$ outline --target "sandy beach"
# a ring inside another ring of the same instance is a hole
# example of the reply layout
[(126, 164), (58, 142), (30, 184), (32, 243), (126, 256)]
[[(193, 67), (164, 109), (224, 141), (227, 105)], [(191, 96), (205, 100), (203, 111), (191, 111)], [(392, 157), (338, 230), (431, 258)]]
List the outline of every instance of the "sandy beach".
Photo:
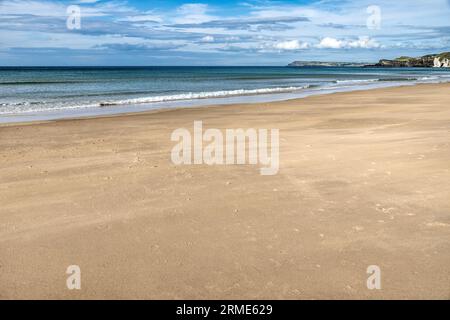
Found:
[[(450, 84), (425, 84), (421, 85), (334, 94), (266, 104), (217, 106), (92, 118), (0, 126), (0, 299), (278, 299), (450, 299)], [(191, 128), (199, 119), (205, 128), (276, 128), (280, 130), (280, 167), (277, 175), (263, 176), (256, 165), (173, 165), (170, 156), (172, 147), (171, 134), (177, 128)], [(81, 267), (81, 290), (68, 290), (66, 269), (70, 264)], [(367, 268), (370, 264), (380, 266), (382, 289), (367, 289)]]

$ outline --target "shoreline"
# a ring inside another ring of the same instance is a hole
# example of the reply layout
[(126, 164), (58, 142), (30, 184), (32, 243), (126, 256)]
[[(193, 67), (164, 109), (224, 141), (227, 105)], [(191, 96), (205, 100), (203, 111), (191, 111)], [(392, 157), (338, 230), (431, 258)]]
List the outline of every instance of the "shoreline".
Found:
[[(88, 119), (97, 118), (146, 113), (158, 113), (172, 110), (206, 108), (222, 106), (245, 105), (252, 105), (293, 101), (316, 96), (333, 95), (333, 94), (370, 91), (409, 86), (436, 85), (450, 83), (450, 80), (437, 83), (432, 82), (428, 83), (387, 83), (383, 85), (379, 84), (368, 85), (362, 86), (334, 88), (323, 88), (311, 91), (306, 91), (301, 93), (281, 94), (266, 94), (243, 96), (233, 96), (225, 98), (211, 98), (165, 102), (161, 103), (143, 104), (117, 105), (112, 107), (108, 106), (93, 107), (70, 112), (62, 112), (49, 116), (47, 111), (17, 114), (12, 114), (0, 115), (0, 127), (57, 121)], [(134, 108), (139, 109), (135, 111), (125, 110)], [(20, 118), (30, 118), (30, 120), (20, 120)], [(282, 94), (285, 98), (280, 98)]]
[[(450, 124), (450, 83), (398, 87), (320, 95), (289, 101), (190, 108), (0, 126), (0, 299), (377, 299), (448, 299), (450, 278), (450, 168)], [(275, 128), (280, 130), (279, 173), (272, 176), (261, 176), (258, 165), (174, 165), (171, 160), (171, 133), (178, 128), (192, 128), (195, 120), (202, 120), (205, 128)], [(367, 289), (367, 268), (373, 264), (381, 268), (382, 290)], [(67, 266), (78, 265), (81, 269), (81, 290), (67, 290)]]

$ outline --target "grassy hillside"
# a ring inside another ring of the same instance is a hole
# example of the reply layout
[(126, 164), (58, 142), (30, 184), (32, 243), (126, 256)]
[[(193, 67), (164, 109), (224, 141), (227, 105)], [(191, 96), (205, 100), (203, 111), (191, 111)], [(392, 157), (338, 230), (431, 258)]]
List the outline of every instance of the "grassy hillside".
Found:
[(450, 52), (443, 52), (445, 53), (438, 54), (437, 57), (438, 57), (442, 60), (444, 58), (449, 59), (450, 61)]

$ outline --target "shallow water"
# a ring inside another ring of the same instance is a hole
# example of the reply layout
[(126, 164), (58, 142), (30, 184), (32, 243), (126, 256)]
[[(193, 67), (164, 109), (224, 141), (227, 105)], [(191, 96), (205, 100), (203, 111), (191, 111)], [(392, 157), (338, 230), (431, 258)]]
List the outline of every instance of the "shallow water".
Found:
[(290, 68), (286, 67), (95, 67), (53, 68), (43, 67), (25, 68), (3, 67), (0, 71), (0, 122), (24, 121), (63, 118), (70, 116), (82, 116), (140, 111), (152, 109), (223, 103), (264, 102), (301, 97), (313, 94), (410, 84), (426, 82), (443, 82), (450, 81), (450, 70), (427, 68), (400, 68), (316, 67)]

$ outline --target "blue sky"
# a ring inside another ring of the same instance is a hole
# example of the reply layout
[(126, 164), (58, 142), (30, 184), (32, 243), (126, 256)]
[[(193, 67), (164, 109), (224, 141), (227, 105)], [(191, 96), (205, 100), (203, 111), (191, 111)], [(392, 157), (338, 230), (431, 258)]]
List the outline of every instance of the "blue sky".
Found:
[[(28, 66), (33, 65), (87, 65), (285, 65), (294, 60), (349, 61), (370, 62), (403, 55), (413, 56), (450, 50), (450, 0), (366, 0), (350, 1), (346, 0), (292, 1), (248, 0), (236, 1), (212, 0), (208, 1), (134, 0), (103, 1), (97, 0), (59, 1), (47, 0), (0, 0), (0, 65)], [(80, 9), (80, 29), (67, 29), (68, 5), (77, 5)]]

